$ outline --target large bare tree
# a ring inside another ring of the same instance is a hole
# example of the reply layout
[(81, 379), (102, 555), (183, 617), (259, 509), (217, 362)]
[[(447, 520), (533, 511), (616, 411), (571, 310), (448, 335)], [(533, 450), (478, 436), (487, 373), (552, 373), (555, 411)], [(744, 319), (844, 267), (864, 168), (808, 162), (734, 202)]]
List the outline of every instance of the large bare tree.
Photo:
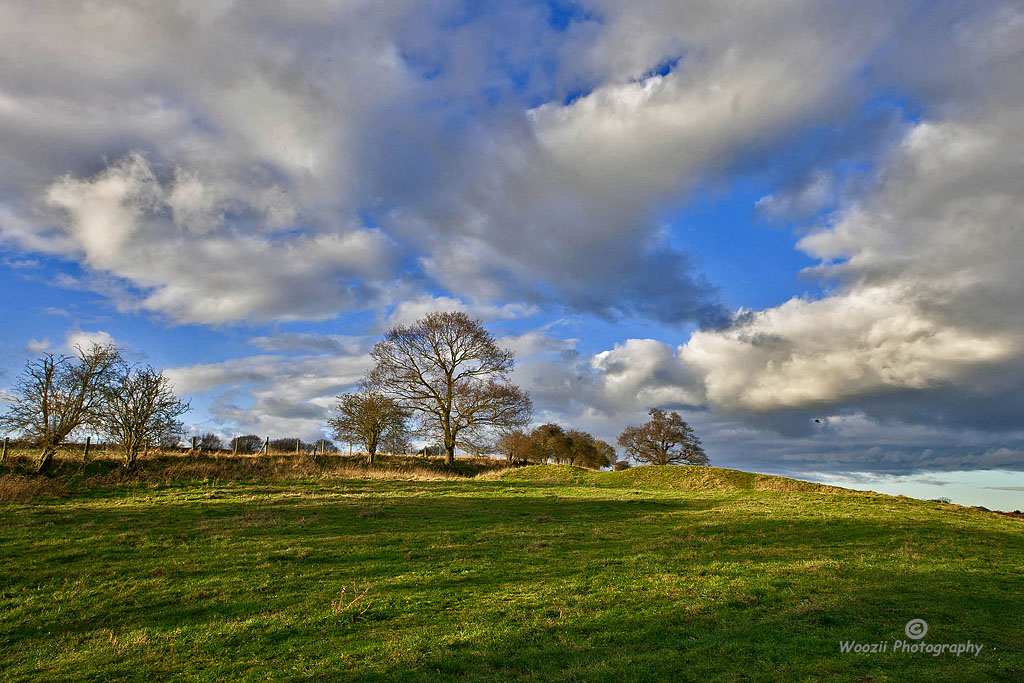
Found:
[(15, 398), (7, 412), (0, 417), (0, 427), (5, 431), (16, 432), (41, 448), (36, 472), (45, 474), (59, 445), (74, 431), (87, 426), (96, 426), (102, 413), (105, 389), (120, 358), (119, 352), (113, 345), (94, 345), (86, 349), (77, 346), (74, 356), (46, 354), (34, 361), (29, 361), (15, 386)]
[(370, 388), (363, 388), (358, 391), (340, 396), (335, 415), (327, 421), (337, 439), (349, 443), (359, 443), (365, 447), (369, 463), (373, 465), (378, 447), (398, 444), (407, 440), (408, 430), (407, 426), (408, 412), (394, 399)]
[(411, 325), (392, 328), (370, 352), (376, 364), (368, 379), (369, 384), (416, 414), (427, 433), (437, 437), (443, 446), (447, 463), (453, 463), (456, 445), (468, 446), (471, 450), (484, 441), (489, 433), (524, 425), (528, 422), (532, 407), (528, 394), (509, 382), (509, 377), (514, 365), (514, 355), (509, 351), (501, 348), (480, 322), (461, 312), (435, 312), (427, 315)]
[(618, 436), (618, 443), (632, 457), (639, 462), (657, 465), (688, 464), (699, 465), (708, 464), (708, 459), (701, 446), (701, 442), (692, 429), (676, 412), (666, 413), (662, 410), (655, 408), (649, 411), (650, 420), (642, 426), (629, 426)]
[(149, 366), (134, 367), (120, 361), (113, 369), (111, 380), (104, 385), (103, 393), (104, 397), (102, 410), (98, 420), (100, 429), (109, 441), (122, 448), (124, 468), (133, 468), (140, 451), (161, 443), (179, 439), (184, 427), (178, 418), (189, 410), (189, 405), (179, 400), (173, 392), (173, 387), (169, 379)]

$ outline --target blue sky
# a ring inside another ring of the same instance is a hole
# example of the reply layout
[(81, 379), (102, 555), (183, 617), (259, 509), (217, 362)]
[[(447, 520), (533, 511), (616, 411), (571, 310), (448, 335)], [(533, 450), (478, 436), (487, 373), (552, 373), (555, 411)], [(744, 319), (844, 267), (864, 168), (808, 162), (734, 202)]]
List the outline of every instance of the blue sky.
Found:
[(1024, 279), (1019, 274), (1024, 216), (1024, 14), (1016, 3), (834, 2), (484, 2), (204, 3), (184, 0), (144, 8), (111, 0), (79, 7), (10, 2), (0, 8), (0, 282), (0, 316), (0, 391), (9, 391), (25, 359), (90, 339), (115, 341), (132, 358), (166, 370), (192, 404), (192, 430), (318, 438), (333, 400), (367, 371), (369, 349), (384, 330), (435, 309), (471, 312), (518, 354), (516, 378), (534, 397), (537, 418), (578, 426), (608, 440), (656, 406), (680, 410), (698, 429), (715, 464), (1008, 509), (1024, 507)]

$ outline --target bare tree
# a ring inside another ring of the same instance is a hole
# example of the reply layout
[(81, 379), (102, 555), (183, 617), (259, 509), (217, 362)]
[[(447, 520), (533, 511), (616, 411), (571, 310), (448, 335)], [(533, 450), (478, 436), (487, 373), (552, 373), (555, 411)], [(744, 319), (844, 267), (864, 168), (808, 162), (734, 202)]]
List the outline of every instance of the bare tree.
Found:
[(263, 445), (264, 442), (263, 438), (257, 435), (245, 435), (232, 438), (230, 445), (233, 451), (238, 454), (254, 454), (258, 452)]
[(427, 315), (412, 325), (394, 327), (374, 347), (371, 354), (376, 364), (368, 379), (369, 384), (416, 414), (427, 434), (436, 435), (443, 446), (447, 463), (453, 463), (456, 445), (468, 444), (470, 451), (489, 432), (521, 426), (528, 422), (532, 407), (528, 394), (508, 381), (514, 362), (513, 353), (500, 348), (481, 323), (460, 312), (436, 312)]
[(567, 454), (568, 464), (571, 465), (592, 467), (597, 460), (597, 447), (593, 436), (586, 432), (574, 429), (570, 429), (565, 432), (565, 437), (568, 442)]
[(270, 448), (275, 451), (289, 453), (304, 452), (311, 445), (304, 442), (299, 437), (287, 437), (283, 438), (270, 440)]
[(0, 426), (5, 430), (19, 433), (26, 439), (40, 447), (41, 451), (37, 466), (37, 473), (45, 473), (58, 447), (71, 433), (83, 427), (96, 425), (101, 414), (105, 385), (110, 379), (111, 371), (121, 356), (113, 345), (93, 345), (87, 350), (77, 347), (75, 356), (46, 354), (34, 361), (29, 361), (15, 387), (15, 398), (6, 414), (0, 417)]
[(160, 438), (157, 443), (157, 447), (165, 450), (169, 450), (181, 448), (182, 444), (182, 434), (180, 431), (179, 433), (167, 434)]
[(402, 430), (396, 429), (390, 430), (383, 435), (378, 448), (391, 454), (409, 454), (412, 450), (411, 432), (408, 428), (408, 422)]
[(528, 437), (532, 445), (525, 449), (529, 455), (529, 459), (544, 462), (551, 460), (560, 463), (597, 469), (612, 465), (615, 459), (614, 448), (605, 442), (594, 438), (590, 433), (576, 429), (564, 429), (556, 423), (547, 423), (534, 429)]
[(339, 449), (335, 443), (327, 439), (318, 439), (312, 445), (314, 451), (322, 454), (329, 453), (337, 453)]
[(535, 445), (530, 435), (520, 428), (502, 431), (496, 442), (496, 450), (505, 457), (508, 462), (526, 462), (535, 459)]
[(107, 439), (122, 449), (125, 469), (133, 467), (140, 451), (172, 439), (176, 441), (183, 432), (183, 424), (177, 419), (189, 410), (189, 404), (179, 400), (173, 393), (173, 386), (169, 379), (149, 366), (135, 367), (119, 362), (112, 368), (110, 381), (104, 384), (102, 410), (98, 420), (98, 426)]
[(617, 460), (615, 448), (610, 444), (602, 440), (594, 439), (594, 461), (588, 465), (600, 469), (606, 467), (614, 467)]
[(530, 433), (530, 437), (534, 443), (533, 455), (538, 462), (546, 463), (552, 460), (557, 463), (569, 462), (571, 457), (572, 442), (562, 427), (555, 423), (547, 423), (537, 427)]
[(220, 436), (215, 433), (205, 433), (199, 437), (198, 443), (198, 447), (201, 452), (216, 451), (225, 449), (224, 443)]
[(373, 389), (364, 388), (356, 392), (340, 396), (335, 416), (329, 419), (328, 423), (335, 437), (343, 441), (361, 444), (365, 447), (369, 463), (373, 464), (378, 447), (391, 440), (398, 441), (407, 440), (408, 430), (407, 426), (408, 412), (395, 400)]
[(708, 459), (701, 446), (701, 442), (692, 429), (676, 412), (667, 413), (655, 407), (649, 411), (651, 419), (642, 426), (629, 426), (618, 436), (618, 443), (636, 460), (643, 463), (659, 465), (684, 464), (707, 465)]

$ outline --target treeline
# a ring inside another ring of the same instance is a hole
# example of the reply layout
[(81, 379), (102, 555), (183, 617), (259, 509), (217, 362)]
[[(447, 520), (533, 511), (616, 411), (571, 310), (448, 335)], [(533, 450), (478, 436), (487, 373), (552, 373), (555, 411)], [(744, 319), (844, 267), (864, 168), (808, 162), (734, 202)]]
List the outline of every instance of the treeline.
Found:
[[(377, 452), (410, 453), (414, 439), (435, 445), (450, 466), (458, 448), (470, 453), (499, 453), (512, 463), (561, 463), (598, 469), (628, 466), (628, 460), (652, 464), (705, 464), (708, 460), (692, 428), (676, 413), (652, 409), (647, 424), (627, 427), (616, 440), (629, 459), (618, 460), (615, 447), (583, 431), (548, 422), (527, 431), (533, 411), (529, 394), (510, 381), (515, 358), (477, 321), (460, 312), (430, 313), (411, 325), (392, 327), (372, 349), (373, 369), (359, 381), (357, 390), (341, 396), (327, 426), (333, 436), (344, 443), (363, 445), (371, 465)], [(178, 448), (185, 431), (179, 418), (189, 410), (189, 404), (176, 397), (168, 377), (148, 365), (129, 364), (114, 345), (94, 345), (70, 355), (47, 354), (26, 364), (7, 412), (0, 416), (0, 433), (12, 433), (40, 448), (37, 472), (45, 473), (58, 447), (72, 434), (90, 431), (121, 450), (126, 469), (150, 448)], [(230, 451), (235, 454), (337, 452), (334, 442), (324, 439), (309, 444), (296, 437), (271, 439), (253, 435), (237, 436), (226, 445), (218, 434), (209, 433), (192, 438), (191, 451)], [(419, 452), (430, 453), (435, 446), (428, 446)]]
[[(618, 465), (615, 448), (607, 442), (597, 439), (587, 432), (575, 429), (566, 429), (556, 423), (546, 423), (528, 432), (521, 429), (516, 429), (501, 435), (496, 442), (496, 450), (510, 462), (541, 464), (553, 463), (579, 466), (597, 469)], [(629, 466), (625, 461), (619, 467)]]

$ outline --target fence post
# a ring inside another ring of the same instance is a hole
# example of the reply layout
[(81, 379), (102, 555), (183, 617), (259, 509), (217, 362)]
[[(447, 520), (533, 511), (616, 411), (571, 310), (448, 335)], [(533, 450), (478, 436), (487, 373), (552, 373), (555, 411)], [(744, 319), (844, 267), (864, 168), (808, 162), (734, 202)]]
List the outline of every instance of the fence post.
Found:
[(83, 455), (83, 463), (87, 461), (89, 453), (91, 440), (91, 436), (87, 436), (84, 448)]
[(269, 451), (270, 441), (269, 436), (267, 436), (265, 441), (264, 448), (264, 454), (269, 457)]
[(296, 438), (295, 445), (295, 454), (298, 455), (299, 453), (299, 445), (301, 440), (298, 438)]
[(5, 436), (3, 441), (2, 454), (0, 457), (0, 464), (3, 464), (6, 460), (8, 452), (9, 437)]
[(190, 453), (194, 455), (196, 454), (197, 442), (197, 438), (199, 437), (193, 436), (192, 438), (191, 449)]
[(237, 449), (238, 437), (234, 437), (236, 438), (233, 438), (231, 443), (232, 447), (232, 454), (233, 456), (237, 455)]

